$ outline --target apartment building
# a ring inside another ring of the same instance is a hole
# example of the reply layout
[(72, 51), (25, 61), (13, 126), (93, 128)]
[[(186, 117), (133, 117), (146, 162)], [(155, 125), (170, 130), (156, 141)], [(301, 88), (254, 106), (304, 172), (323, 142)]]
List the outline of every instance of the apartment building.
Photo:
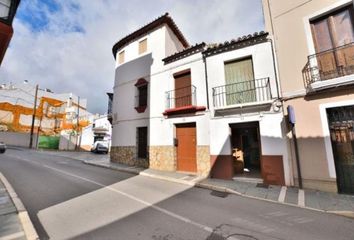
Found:
[(111, 161), (166, 171), (178, 171), (205, 176), (227, 179), (238, 177), (255, 177), (268, 183), (292, 185), (291, 174), (283, 128), (283, 117), (271, 43), (266, 32), (261, 32), (239, 38), (220, 44), (209, 44), (201, 43), (191, 46), (170, 16), (166, 14), (120, 40), (113, 47), (113, 54), (116, 60), (116, 71), (112, 112), (113, 122), (111, 156)]
[[(294, 108), (296, 122), (295, 129), (297, 137), (301, 178), (303, 187), (343, 193), (354, 193), (354, 62), (354, 25), (353, 2), (349, 0), (263, 0), (263, 5), (266, 29), (270, 34), (275, 43), (275, 49), (283, 99), (286, 108), (289, 104)], [(289, 141), (293, 160), (292, 163), (295, 167), (295, 149), (293, 143), (293, 136), (289, 134)], [(295, 183), (298, 183), (298, 171), (294, 171)]]
[[(38, 133), (45, 136), (52, 136), (72, 134), (74, 131), (79, 132), (81, 128), (88, 125), (88, 117), (90, 113), (86, 111), (87, 99), (80, 99), (71, 93), (54, 93), (48, 89), (38, 89), (36, 96), (36, 87), (26, 82), (22, 84), (2, 84), (0, 87), (0, 139), (10, 145), (28, 146), (29, 140), (26, 139), (30, 137), (33, 116), (34, 118), (34, 134)], [(36, 108), (34, 113), (34, 107), (36, 101)], [(37, 101), (34, 100), (37, 95)]]

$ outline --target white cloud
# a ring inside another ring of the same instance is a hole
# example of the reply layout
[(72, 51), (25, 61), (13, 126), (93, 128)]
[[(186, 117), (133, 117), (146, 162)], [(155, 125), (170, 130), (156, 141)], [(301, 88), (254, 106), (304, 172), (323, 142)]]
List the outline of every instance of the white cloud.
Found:
[[(106, 92), (112, 91), (114, 79), (114, 60), (111, 50), (113, 44), (121, 38), (165, 13), (169, 12), (187, 39), (192, 44), (199, 42), (222, 42), (242, 35), (259, 31), (263, 29), (261, 0), (192, 0), (182, 0), (178, 1), (168, 0), (156, 0), (152, 1), (134, 0), (127, 1), (119, 0), (98, 0), (94, 1), (76, 0), (57, 1), (60, 7), (60, 11), (53, 11), (45, 6), (38, 0), (22, 1), (18, 11), (18, 17), (14, 22), (14, 36), (0, 69), (0, 82), (21, 82), (26, 78), (32, 83), (38, 83), (44, 88), (49, 88), (56, 92), (72, 92), (88, 100), (88, 107), (90, 111), (103, 113), (106, 111), (107, 101)], [(37, 21), (45, 16), (46, 26), (39, 29), (33, 29), (27, 19), (21, 18), (21, 13), (26, 12), (33, 12), (32, 21)]]

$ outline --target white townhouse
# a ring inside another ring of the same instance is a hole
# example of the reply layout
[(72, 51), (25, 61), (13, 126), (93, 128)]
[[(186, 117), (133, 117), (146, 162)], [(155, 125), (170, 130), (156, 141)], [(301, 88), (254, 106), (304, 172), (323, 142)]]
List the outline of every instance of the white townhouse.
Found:
[(249, 177), (262, 178), (264, 182), (283, 185), (291, 185), (290, 166), (288, 162), (287, 148), (283, 128), (284, 122), (273, 56), (272, 42), (267, 38), (267, 33), (261, 32), (217, 45), (207, 45), (203, 43), (190, 46), (170, 16), (165, 14), (117, 42), (113, 47), (113, 54), (116, 60), (116, 70), (112, 111), (113, 122), (111, 156), (111, 161), (161, 170), (186, 172), (202, 176), (229, 179), (236, 177)]

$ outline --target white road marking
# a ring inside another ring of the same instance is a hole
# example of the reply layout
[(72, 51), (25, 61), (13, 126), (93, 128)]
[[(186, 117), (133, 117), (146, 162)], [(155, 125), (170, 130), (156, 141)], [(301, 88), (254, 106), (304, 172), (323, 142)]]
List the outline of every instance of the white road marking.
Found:
[[(50, 166), (45, 164), (41, 164), (30, 160), (17, 157), (16, 156), (17, 159), (35, 164), (69, 176), (77, 178), (94, 184), (104, 188), (122, 195), (133, 200), (153, 209), (160, 212), (172, 217), (181, 221), (199, 228), (210, 233), (214, 233), (212, 228), (194, 221), (190, 219), (177, 214), (170, 211), (166, 209), (159, 207), (148, 202), (133, 196), (127, 193), (118, 190), (111, 187), (92, 180), (87, 178), (76, 175)], [(238, 240), (240, 239), (234, 237), (230, 237), (227, 239), (234, 240)]]
[(283, 186), (282, 185), (281, 189), (278, 199), (278, 201), (284, 203), (286, 195), (287, 187)]
[(4, 236), (5, 237), (0, 237), (0, 240), (10, 240), (17, 239), (21, 237), (25, 236), (24, 232), (18, 232), (13, 234), (12, 234)]
[(302, 207), (305, 207), (305, 194), (304, 190), (300, 189), (299, 188), (298, 197), (298, 205)]

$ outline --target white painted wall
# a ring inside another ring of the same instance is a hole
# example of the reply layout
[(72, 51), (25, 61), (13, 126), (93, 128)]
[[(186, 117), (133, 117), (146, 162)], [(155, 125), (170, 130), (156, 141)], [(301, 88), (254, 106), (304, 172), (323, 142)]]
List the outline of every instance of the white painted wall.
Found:
[(136, 128), (139, 127), (148, 127), (149, 134), (150, 133), (149, 123), (148, 119), (138, 120), (140, 119), (136, 119), (132, 121), (124, 121), (120, 122), (117, 124), (113, 125), (112, 134), (112, 146), (136, 146)]
[[(0, 132), (0, 142), (4, 142), (6, 145), (11, 146), (27, 147), (29, 146), (30, 138), (30, 133), (26, 133), (10, 132)], [(33, 142), (35, 148), (37, 136), (35, 133), (33, 136)]]
[(290, 165), (288, 158), (287, 148), (285, 134), (282, 130), (282, 122), (283, 116), (282, 112), (277, 113), (263, 113), (262, 115), (255, 113), (251, 115), (243, 115), (214, 118), (210, 119), (210, 155), (230, 155), (232, 151), (231, 147), (230, 134), (231, 134), (229, 124), (249, 122), (259, 122), (261, 141), (261, 147), (262, 155), (280, 155), (283, 157), (283, 161), (285, 176), (285, 181), (288, 186), (290, 183)]
[(239, 49), (211, 56), (206, 58), (207, 62), (208, 80), (209, 89), (210, 109), (214, 109), (212, 103), (213, 99), (212, 92), (212, 88), (220, 86), (225, 85), (225, 77), (224, 66), (225, 62), (231, 61), (248, 57), (252, 57), (254, 71), (254, 75), (255, 79), (270, 78), (272, 98), (277, 97), (277, 89), (274, 70), (272, 51), (270, 42), (266, 42), (259, 44)]
[[(165, 102), (164, 93), (169, 90), (169, 86), (164, 84), (170, 80), (165, 78), (169, 75), (161, 74), (165, 69), (162, 59), (167, 57), (167, 52), (169, 53), (177, 49), (183, 49), (180, 43), (170, 41), (179, 41), (165, 24), (159, 28), (149, 33), (126, 46), (117, 52), (116, 60), (116, 66), (113, 107), (112, 105), (113, 115), (112, 146), (136, 146), (136, 127), (149, 126), (149, 118), (158, 117), (163, 117)], [(136, 98), (138, 91), (135, 85), (139, 78), (143, 78), (149, 82), (148, 87), (148, 106), (144, 113), (138, 113), (135, 109)], [(147, 52), (141, 55), (138, 54), (139, 41), (147, 38)], [(118, 63), (118, 55), (123, 49), (125, 52), (125, 62), (121, 64)], [(151, 106), (157, 106), (152, 111)]]
[(165, 39), (166, 45), (166, 56), (169, 56), (174, 54), (183, 50), (184, 48), (182, 44), (178, 39), (171, 29), (169, 27), (165, 26), (166, 30), (165, 32), (166, 34), (166, 41)]
[(184, 70), (191, 69), (191, 81), (192, 85), (196, 87), (196, 91), (197, 103), (198, 106), (207, 106), (206, 95), (206, 89), (205, 76), (204, 65), (201, 53), (198, 53), (175, 62), (165, 65), (161, 72), (152, 76), (152, 79), (150, 83), (150, 100), (151, 104), (150, 113), (151, 117), (163, 117), (162, 113), (166, 110), (166, 92), (175, 89), (175, 82), (173, 74)]

